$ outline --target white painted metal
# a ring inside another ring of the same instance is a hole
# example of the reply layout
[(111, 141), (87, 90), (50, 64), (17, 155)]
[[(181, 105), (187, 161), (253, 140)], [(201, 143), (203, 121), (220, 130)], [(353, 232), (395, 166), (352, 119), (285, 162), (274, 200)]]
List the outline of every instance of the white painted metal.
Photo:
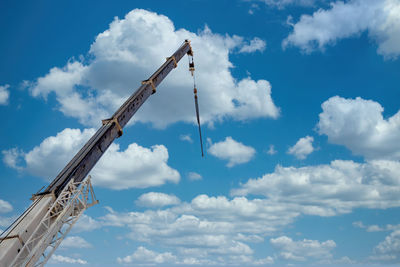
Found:
[(55, 201), (50, 204), (46, 214), (41, 216), (41, 220), (26, 242), (22, 242), (22, 247), (18, 250), (19, 252), (9, 265), (3, 265), (6, 266), (43, 266), (48, 260), (83, 212), (89, 207), (98, 203), (95, 197), (89, 176), (82, 183), (76, 183), (72, 179), (66, 186)]

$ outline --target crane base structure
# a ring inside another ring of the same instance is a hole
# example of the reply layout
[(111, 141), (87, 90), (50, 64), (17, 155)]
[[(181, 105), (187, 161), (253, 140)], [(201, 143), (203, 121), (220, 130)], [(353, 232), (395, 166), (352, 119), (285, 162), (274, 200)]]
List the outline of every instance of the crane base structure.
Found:
[[(15, 253), (8, 253), (9, 256), (15, 255), (1, 263), (1, 266), (44, 266), (57, 248), (76, 222), (86, 209), (98, 203), (98, 201), (95, 196), (91, 182), (91, 177), (89, 176), (81, 182), (75, 182), (72, 178), (56, 199), (53, 195), (40, 196), (32, 203), (31, 207), (37, 211), (32, 214), (38, 214), (40, 219), (32, 218), (33, 223), (40, 220), (28, 239), (24, 242), (24, 234), (27, 234), (30, 227), (22, 225), (16, 229), (11, 229), (12, 234), (7, 236), (3, 241), (1, 245), (6, 248), (15, 250)], [(44, 213), (44, 217), (39, 215)], [(36, 204), (40, 201), (40, 205)]]

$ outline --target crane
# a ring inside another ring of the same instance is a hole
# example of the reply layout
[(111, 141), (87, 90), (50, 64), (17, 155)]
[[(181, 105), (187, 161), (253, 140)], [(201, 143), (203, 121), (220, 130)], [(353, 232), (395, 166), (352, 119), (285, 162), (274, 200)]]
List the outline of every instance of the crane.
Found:
[(185, 40), (183, 44), (170, 56), (162, 66), (146, 80), (142, 81), (142, 85), (132, 94), (110, 118), (102, 121), (102, 125), (98, 130), (56, 177), (44, 190), (33, 195), (31, 205), (3, 233), (0, 237), (0, 266), (43, 266), (48, 260), (83, 212), (88, 208), (98, 203), (93, 190), (89, 173), (114, 140), (122, 135), (124, 127), (141, 106), (152, 94), (156, 93), (157, 87), (168, 74), (175, 68), (182, 57), (187, 54), (189, 58), (189, 69), (194, 79), (194, 89), (195, 107), (200, 137), (202, 156), (203, 151), (197, 93), (194, 72), (193, 51), (189, 40)]

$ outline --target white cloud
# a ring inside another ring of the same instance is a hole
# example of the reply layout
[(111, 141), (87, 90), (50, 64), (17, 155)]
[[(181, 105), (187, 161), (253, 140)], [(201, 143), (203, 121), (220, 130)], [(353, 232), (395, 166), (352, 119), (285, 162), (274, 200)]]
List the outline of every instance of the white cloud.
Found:
[(198, 263), (204, 265), (218, 262), (219, 265), (223, 264), (242, 263), (246, 265), (263, 264), (273, 262), (272, 258), (256, 259), (253, 255), (253, 250), (249, 244), (262, 242), (265, 235), (273, 233), (283, 226), (292, 222), (299, 213), (290, 205), (283, 206), (278, 203), (272, 203), (267, 200), (256, 199), (250, 200), (243, 197), (228, 199), (222, 196), (216, 197), (210, 197), (206, 195), (199, 195), (188, 203), (184, 202), (171, 208), (160, 210), (146, 210), (142, 212), (116, 212), (110, 209), (108, 214), (100, 219), (104, 226), (127, 227), (131, 230), (127, 237), (137, 242), (141, 242), (149, 244), (157, 244), (162, 247), (167, 247), (177, 258), (176, 263)]
[(285, 260), (294, 261), (305, 261), (310, 259), (325, 260), (323, 261), (329, 260), (333, 257), (331, 251), (336, 247), (336, 243), (332, 240), (328, 240), (324, 242), (320, 242), (317, 240), (309, 240), (305, 239), (300, 241), (294, 241), (290, 238), (286, 236), (280, 236), (282, 237), (274, 238), (270, 239), (270, 243), (275, 249), (279, 251), (279, 257)]
[(202, 178), (202, 177), (199, 173), (193, 172), (189, 172), (188, 175), (189, 180), (194, 181), (201, 180)]
[(288, 152), (286, 153), (293, 155), (297, 158), (300, 159), (304, 159), (315, 150), (312, 144), (314, 140), (314, 138), (310, 136), (305, 136), (307, 137), (300, 138), (294, 146), (289, 148)]
[(15, 148), (11, 149), (2, 151), (3, 158), (3, 162), (8, 166), (15, 169), (20, 170), (22, 170), (22, 167), (19, 166), (20, 162), (19, 163), (20, 158), (23, 154), (24, 153), (17, 148)]
[(50, 182), (57, 174), (73, 157), (91, 136), (95, 133), (95, 129), (86, 129), (82, 131), (79, 129), (72, 129), (66, 128), (55, 136), (51, 136), (43, 140), (40, 145), (35, 147), (30, 151), (26, 153), (17, 148), (2, 151), (3, 157), (3, 161), (10, 167), (20, 171), (24, 170), (33, 175), (42, 177)]
[(10, 87), (7, 83), (6, 85), (0, 86), (0, 105), (7, 105), (8, 103), (9, 97), (10, 91), (9, 93), (8, 88)]
[(239, 51), (239, 53), (252, 53), (258, 51), (262, 52), (264, 51), (266, 47), (266, 43), (265, 41), (261, 39), (256, 37), (257, 38), (252, 39), (249, 44), (246, 44), (241, 47)]
[(73, 157), (94, 134), (96, 130), (92, 129), (86, 129), (82, 131), (79, 129), (74, 129), (66, 128), (55, 136), (51, 136), (44, 139), (39, 146), (34, 147), (31, 151), (24, 153), (23, 157), (25, 161), (27, 171), (36, 176), (42, 177), (49, 181), (53, 180), (58, 173)]
[(81, 237), (77, 236), (72, 236), (65, 238), (62, 242), (59, 248), (90, 248), (93, 246)]
[(177, 259), (174, 255), (169, 252), (163, 253), (159, 253), (149, 250), (144, 247), (141, 246), (137, 248), (137, 250), (131, 255), (127, 256), (123, 258), (117, 258), (117, 262), (120, 263), (127, 263), (144, 264), (161, 264), (171, 262), (173, 262)]
[(12, 205), (8, 202), (4, 200), (0, 199), (0, 213), (7, 213), (13, 210), (13, 209)]
[(341, 39), (357, 36), (366, 31), (368, 32), (369, 38), (378, 44), (378, 53), (386, 57), (396, 58), (400, 52), (400, 2), (397, 0), (384, 0), (380, 1), (372, 0), (351, 0), (346, 2), (340, 1), (332, 2), (329, 10), (320, 9), (316, 11), (311, 15), (302, 15), (297, 23), (293, 25), (293, 31), (283, 42), (283, 48), (291, 45), (297, 46), (308, 54), (316, 49), (322, 50), (328, 45), (332, 45)]
[(237, 189), (232, 191), (232, 195), (263, 195), (272, 201), (280, 203), (288, 203), (298, 205), (298, 211), (307, 214), (325, 216), (331, 216), (350, 212), (355, 208), (376, 208), (383, 209), (391, 207), (400, 207), (400, 202), (397, 197), (400, 186), (400, 162), (394, 161), (376, 160), (361, 164), (351, 161), (336, 160), (327, 165), (310, 166), (298, 168), (292, 167), (282, 167), (278, 165), (273, 173), (265, 174), (263, 177), (249, 180)]
[(390, 235), (386, 236), (385, 240), (379, 243), (374, 249), (374, 255), (370, 258), (374, 260), (385, 261), (394, 262), (398, 263), (398, 262), (400, 258), (400, 230), (395, 230), (397, 231), (393, 231)]
[(140, 206), (147, 207), (161, 207), (165, 206), (176, 205), (180, 203), (180, 200), (174, 195), (170, 195), (162, 193), (154, 192), (148, 192), (150, 193), (142, 194), (135, 203)]
[(100, 222), (85, 214), (82, 214), (72, 229), (71, 232), (76, 233), (91, 231), (101, 228), (101, 224)]
[(119, 144), (112, 144), (94, 168), (92, 172), (94, 184), (100, 186), (118, 190), (132, 188), (144, 188), (163, 185), (168, 182), (178, 183), (180, 179), (180, 173), (166, 164), (169, 157), (167, 148), (162, 145), (155, 145), (150, 148), (145, 148), (134, 143), (129, 145), (126, 150), (120, 151)]
[(400, 224), (396, 225), (393, 225), (389, 224), (385, 226), (373, 225), (364, 225), (364, 223), (360, 221), (355, 221), (357, 222), (353, 222), (353, 226), (358, 228), (365, 229), (366, 229), (367, 232), (376, 232), (389, 231), (400, 230)]
[(212, 144), (211, 139), (208, 140), (211, 145), (208, 150), (208, 153), (216, 157), (221, 159), (228, 160), (227, 166), (232, 167), (236, 165), (246, 163), (250, 161), (253, 157), (256, 152), (254, 148), (245, 145), (232, 139), (233, 138), (229, 136), (223, 141)]
[[(156, 145), (149, 148), (142, 147), (134, 143), (129, 145), (126, 150), (121, 150), (118, 144), (113, 143), (108, 149), (93, 169), (91, 173), (93, 177), (93, 184), (100, 186), (118, 190), (132, 188), (144, 188), (152, 186), (159, 186), (165, 183), (170, 182), (177, 183), (180, 179), (180, 175), (178, 172), (167, 165), (168, 157), (168, 151), (166, 147), (162, 145)], [(26, 153), (20, 152), (20, 160), (24, 161), (26, 167), (13, 164), (19, 160), (17, 159), (11, 161), (5, 159), (9, 154), (14, 155), (15, 149), (3, 151), (4, 158), (2, 160), (10, 162), (9, 166), (20, 170), (24, 170), (34, 175), (49, 180), (53, 179), (57, 174), (73, 157), (86, 142), (95, 133), (95, 129), (86, 129), (82, 131), (78, 129), (71, 129), (67, 128), (56, 135), (46, 138), (40, 145), (35, 147), (30, 151)]]
[(179, 138), (181, 141), (185, 141), (191, 143), (193, 143), (193, 141), (190, 134), (184, 135), (183, 134), (179, 136)]
[(268, 150), (266, 152), (267, 154), (272, 155), (276, 154), (277, 152), (275, 149), (274, 145), (270, 145)]
[[(242, 120), (264, 117), (277, 118), (280, 110), (275, 106), (271, 97), (271, 86), (267, 80), (256, 81), (249, 78), (237, 80), (233, 77), (230, 70), (234, 66), (229, 60), (229, 54), (237, 51), (248, 52), (263, 49), (263, 41), (255, 37), (248, 45), (242, 37), (215, 34), (207, 27), (196, 34), (183, 29), (176, 30), (171, 20), (165, 16), (135, 8), (122, 19), (115, 18), (108, 29), (97, 36), (89, 51), (90, 60), (88, 64), (71, 60), (62, 68), (53, 67), (49, 73), (30, 84), (30, 90), (33, 96), (46, 98), (49, 93), (55, 93), (61, 111), (67, 116), (78, 118), (80, 122), (86, 125), (98, 125), (101, 119), (107, 118), (132, 92), (132, 87), (137, 86), (161, 65), (164, 59), (178, 48), (185, 39), (190, 39), (195, 53), (196, 70), (196, 79), (199, 91), (199, 101), (202, 121), (211, 124), (227, 119)], [(183, 59), (181, 65), (168, 76), (157, 91), (134, 117), (134, 121), (149, 123), (160, 128), (179, 121), (195, 123), (195, 115), (188, 111), (193, 110), (193, 93), (187, 88), (193, 83)]]
[(67, 257), (65, 256), (53, 254), (51, 258), (50, 259), (49, 263), (61, 263), (76, 264), (80, 264), (84, 265), (89, 263), (85, 260)]
[(400, 160), (400, 111), (388, 119), (384, 119), (382, 114), (383, 108), (380, 104), (371, 100), (365, 100), (359, 97), (355, 99), (347, 99), (336, 96), (329, 99), (322, 104), (322, 108), (323, 112), (319, 115), (318, 129), (319, 133), (327, 135), (329, 143), (344, 145), (355, 154), (364, 156), (368, 159), (385, 159)]

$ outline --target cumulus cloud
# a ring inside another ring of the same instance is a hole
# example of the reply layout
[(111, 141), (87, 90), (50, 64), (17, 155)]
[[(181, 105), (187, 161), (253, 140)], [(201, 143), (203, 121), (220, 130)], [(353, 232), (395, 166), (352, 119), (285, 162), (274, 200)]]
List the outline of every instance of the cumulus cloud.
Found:
[(117, 258), (117, 262), (120, 263), (126, 263), (128, 264), (133, 262), (136, 264), (161, 264), (170, 262), (174, 262), (176, 260), (176, 256), (175, 256), (169, 252), (163, 253), (159, 253), (149, 250), (142, 246), (141, 246), (137, 248), (137, 250), (131, 255), (127, 256), (123, 258)]
[(325, 261), (329, 260), (333, 257), (331, 251), (336, 247), (336, 243), (332, 240), (328, 240), (324, 242), (320, 242), (317, 240), (308, 240), (306, 239), (298, 241), (295, 241), (290, 238), (286, 236), (280, 236), (282, 237), (274, 238), (270, 239), (270, 243), (275, 249), (279, 251), (279, 257), (285, 260), (294, 261), (305, 261), (311, 259), (315, 259)]
[(0, 86), (0, 105), (4, 105), (8, 104), (9, 94), (10, 94), (8, 90), (9, 86), (7, 83), (6, 85)]
[(215, 143), (212, 143), (211, 139), (208, 140), (210, 145), (209, 150), (208, 148), (208, 153), (216, 157), (224, 160), (228, 160), (227, 166), (232, 167), (239, 164), (247, 163), (252, 159), (256, 152), (254, 148), (245, 145), (241, 143), (236, 141), (229, 136), (223, 141)]
[(305, 136), (307, 137), (300, 138), (294, 146), (289, 148), (288, 152), (286, 153), (293, 155), (297, 158), (300, 159), (304, 159), (315, 150), (312, 144), (314, 140), (314, 138), (310, 136)]
[(348, 1), (338, 1), (331, 3), (330, 9), (320, 9), (316, 11), (311, 15), (302, 15), (299, 21), (293, 25), (293, 30), (283, 42), (283, 47), (292, 46), (296, 46), (308, 53), (317, 49), (324, 50), (326, 46), (335, 44), (338, 40), (359, 35), (364, 32), (367, 32), (370, 39), (377, 43), (378, 47), (377, 52), (385, 57), (396, 58), (400, 52), (400, 4), (398, 0), (384, 0), (380, 1), (370, 0), (352, 0)]
[(93, 246), (81, 237), (77, 236), (72, 236), (65, 238), (62, 242), (59, 248), (90, 248)]
[(162, 145), (155, 145), (150, 148), (145, 148), (134, 143), (129, 145), (126, 150), (120, 151), (119, 144), (112, 144), (108, 150), (99, 161), (92, 171), (93, 178), (93, 184), (118, 190), (132, 188), (145, 188), (153, 186), (159, 186), (169, 182), (178, 183), (180, 179), (180, 175), (178, 171), (167, 165), (169, 156), (167, 148)]
[(238, 188), (232, 191), (232, 195), (261, 195), (265, 196), (269, 199), (281, 203), (289, 203), (298, 205), (298, 210), (305, 214), (325, 216), (331, 216), (350, 212), (355, 208), (379, 208), (400, 207), (400, 202), (397, 197), (400, 186), (400, 164), (398, 161), (376, 160), (363, 163), (357, 163), (352, 161), (336, 160), (327, 165), (320, 165), (297, 168), (293, 167), (283, 167), (278, 165), (273, 173), (266, 174), (262, 177), (249, 180)]
[(8, 202), (4, 200), (0, 199), (0, 213), (7, 213), (13, 210), (13, 209), (12, 205)]
[(51, 136), (44, 139), (39, 146), (34, 147), (31, 151), (21, 154), (26, 164), (26, 171), (36, 176), (42, 177), (49, 181), (53, 180), (58, 173), (73, 157), (94, 134), (96, 130), (92, 129), (86, 129), (82, 131), (79, 129), (74, 129), (66, 128), (55, 136)]
[(3, 161), (10, 167), (22, 171), (24, 170), (31, 174), (45, 179), (51, 181), (58, 173), (73, 157), (89, 139), (95, 132), (95, 129), (86, 129), (82, 131), (79, 129), (74, 129), (66, 128), (55, 136), (51, 136), (44, 139), (39, 146), (34, 147), (32, 150), (26, 153), (17, 148), (2, 151), (3, 157)]
[(61, 263), (76, 264), (80, 264), (84, 265), (89, 263), (85, 260), (84, 260), (77, 258), (72, 258), (65, 256), (53, 254), (50, 259), (49, 263)]
[[(246, 43), (243, 37), (215, 34), (207, 27), (203, 30), (195, 33), (182, 29), (177, 30), (168, 17), (140, 9), (130, 11), (123, 19), (115, 18), (108, 29), (98, 35), (90, 47), (88, 64), (71, 59), (64, 67), (54, 67), (44, 76), (28, 84), (32, 95), (45, 98), (50, 94), (55, 94), (61, 112), (68, 116), (76, 118), (85, 125), (98, 125), (101, 119), (106, 118), (132, 93), (132, 89), (136, 87), (162, 64), (164, 59), (177, 49), (185, 39), (191, 39), (196, 63), (196, 79), (199, 91), (201, 118), (203, 122), (211, 124), (227, 119), (242, 120), (264, 117), (275, 118), (279, 117), (279, 110), (275, 105), (271, 96), (271, 86), (267, 80), (256, 81), (249, 78), (238, 80), (233, 77), (231, 71), (233, 65), (229, 59), (229, 54), (237, 51), (249, 52), (262, 50), (266, 43), (257, 37)], [(193, 99), (192, 92), (189, 88), (192, 81), (186, 66), (179, 66), (164, 81), (155, 95), (153, 95), (135, 116), (134, 121), (149, 123), (156, 127), (162, 128), (179, 121), (195, 123), (195, 115), (187, 111), (193, 110)]]
[(150, 193), (142, 194), (135, 203), (140, 206), (147, 207), (160, 207), (174, 205), (179, 204), (180, 202), (179, 198), (178, 198), (174, 195), (170, 195), (162, 193), (154, 192), (148, 192)]
[(250, 244), (262, 242), (265, 235), (270, 234), (293, 221), (299, 214), (295, 207), (291, 205), (282, 206), (278, 203), (272, 203), (268, 200), (254, 199), (250, 200), (243, 197), (229, 199), (223, 196), (213, 197), (205, 195), (199, 195), (190, 202), (183, 202), (175, 206), (164, 209), (127, 212), (116, 212), (109, 208), (109, 213), (100, 219), (104, 226), (127, 227), (131, 230), (127, 237), (135, 241), (150, 244), (157, 244), (177, 256), (175, 263), (196, 264), (206, 265), (213, 264), (242, 264), (249, 265), (264, 264), (273, 262), (271, 257), (260, 259), (253, 256), (254, 252)]
[[(180, 179), (180, 174), (174, 169), (168, 166), (167, 163), (169, 157), (167, 148), (162, 145), (156, 145), (149, 148), (142, 147), (134, 143), (129, 145), (125, 150), (121, 150), (118, 144), (113, 143), (108, 149), (93, 169), (91, 173), (93, 177), (93, 184), (100, 186), (118, 190), (132, 188), (144, 188), (152, 186), (159, 186), (165, 183), (170, 182), (177, 183)], [(40, 145), (35, 147), (30, 151), (26, 153), (13, 149), (3, 152), (5, 163), (10, 162), (9, 166), (17, 169), (26, 171), (31, 174), (51, 181), (57, 174), (73, 157), (86, 142), (95, 133), (95, 129), (86, 129), (82, 131), (78, 129), (71, 129), (67, 128), (56, 135), (46, 138)], [(8, 155), (13, 155), (18, 153), (19, 161), (23, 161), (25, 166), (13, 164), (18, 160), (7, 160)]]
[[(258, 260), (254, 255), (253, 245), (264, 241), (266, 237), (278, 234), (301, 215), (330, 216), (350, 212), (352, 208), (375, 208), (398, 207), (399, 178), (397, 178), (397, 185), (382, 185), (383, 181), (378, 178), (379, 173), (373, 171), (371, 166), (349, 162), (336, 162), (328, 166), (321, 166), (308, 175), (292, 167), (293, 176), (291, 181), (284, 174), (278, 177), (268, 176), (262, 183), (254, 184), (266, 197), (234, 197), (199, 195), (189, 202), (181, 202), (174, 206), (156, 210), (150, 209), (142, 211), (118, 212), (108, 208), (109, 213), (99, 219), (104, 227), (121, 227), (128, 228), (129, 232), (126, 237), (144, 245), (157, 244), (164, 252), (156, 252), (155, 256), (165, 253), (170, 253), (176, 257), (170, 264), (228, 265), (232, 264), (248, 266), (275, 263), (271, 256)], [(323, 263), (354, 263), (349, 258), (333, 259), (332, 252), (336, 245), (333, 240), (322, 241), (314, 240), (293, 240), (285, 235), (270, 239), (271, 246), (277, 251), (276, 258), (285, 262), (316, 261)], [(128, 258), (120, 257), (120, 263), (126, 263), (133, 260), (132, 255)], [(363, 179), (369, 185), (359, 186)], [(397, 173), (392, 173), (392, 177), (400, 177)]]
[(390, 262), (394, 262), (398, 263), (398, 262), (400, 258), (400, 230), (395, 230), (397, 231), (393, 231), (390, 235), (386, 236), (385, 240), (381, 242), (373, 249), (374, 255), (370, 257), (372, 260), (376, 260)]
[(354, 154), (363, 156), (368, 159), (385, 159), (400, 160), (400, 111), (387, 119), (383, 117), (382, 113), (384, 109), (379, 103), (371, 100), (365, 100), (359, 97), (355, 99), (347, 99), (337, 96), (330, 98), (322, 104), (323, 113), (319, 114), (319, 121), (317, 125), (319, 133), (327, 135), (329, 142), (334, 144), (343, 145), (350, 149)]

